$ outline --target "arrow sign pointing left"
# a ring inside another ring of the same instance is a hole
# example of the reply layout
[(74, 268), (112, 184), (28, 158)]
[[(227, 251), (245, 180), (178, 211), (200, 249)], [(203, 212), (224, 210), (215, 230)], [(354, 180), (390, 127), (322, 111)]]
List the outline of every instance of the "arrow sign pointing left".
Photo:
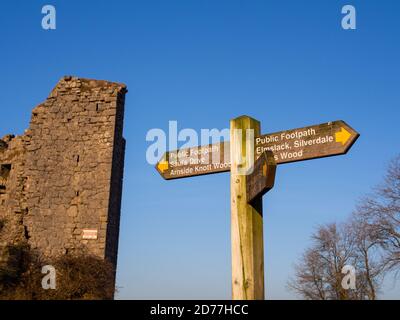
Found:
[(156, 165), (156, 169), (165, 180), (174, 179), (223, 172), (230, 171), (230, 153), (229, 142), (222, 142), (219, 143), (202, 146), (181, 149), (165, 153), (161, 159)]

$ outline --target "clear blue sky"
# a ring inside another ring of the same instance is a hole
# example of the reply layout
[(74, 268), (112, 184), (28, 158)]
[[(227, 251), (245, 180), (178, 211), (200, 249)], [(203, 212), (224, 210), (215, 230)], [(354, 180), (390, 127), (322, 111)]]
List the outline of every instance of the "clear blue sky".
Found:
[[(319, 224), (343, 220), (351, 213), (357, 200), (380, 181), (389, 160), (399, 153), (400, 83), (399, 0), (299, 1), (176, 0), (110, 1), (19, 1), (0, 2), (0, 42), (1, 91), (0, 136), (10, 133), (22, 134), (29, 122), (31, 109), (45, 99), (58, 80), (65, 74), (127, 83), (129, 91), (126, 103), (125, 134), (127, 147), (118, 272), (119, 298), (210, 298), (230, 299), (230, 232), (229, 177), (227, 173), (176, 181), (164, 181), (145, 160), (147, 130), (154, 128), (168, 129), (168, 120), (177, 120), (179, 128), (227, 128), (231, 119), (245, 113), (261, 121), (264, 133), (342, 119), (362, 134), (348, 155), (285, 165), (278, 167), (276, 188), (264, 197), (266, 294), (268, 299), (295, 298), (285, 287), (287, 279), (293, 272), (293, 265), (309, 244), (312, 231)], [(41, 27), (41, 7), (51, 3), (57, 8), (57, 31), (44, 31)], [(357, 31), (346, 31), (341, 28), (341, 7), (350, 3), (357, 8)], [(396, 287), (387, 284), (385, 298), (400, 297), (399, 282)]]

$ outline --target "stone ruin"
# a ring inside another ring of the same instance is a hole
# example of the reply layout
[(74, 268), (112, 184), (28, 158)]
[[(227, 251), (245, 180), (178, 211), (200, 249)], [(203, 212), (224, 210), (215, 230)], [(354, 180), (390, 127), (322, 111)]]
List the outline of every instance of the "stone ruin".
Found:
[(45, 101), (33, 109), (29, 129), (21, 136), (8, 135), (0, 139), (0, 224), (0, 263), (7, 260), (7, 246), (26, 241), (32, 249), (48, 257), (54, 257), (67, 254), (83, 247), (89, 253), (110, 261), (116, 268), (118, 245), (125, 145), (123, 135), (124, 103), (127, 90), (125, 85), (111, 82), (85, 79), (67, 76), (61, 79)]

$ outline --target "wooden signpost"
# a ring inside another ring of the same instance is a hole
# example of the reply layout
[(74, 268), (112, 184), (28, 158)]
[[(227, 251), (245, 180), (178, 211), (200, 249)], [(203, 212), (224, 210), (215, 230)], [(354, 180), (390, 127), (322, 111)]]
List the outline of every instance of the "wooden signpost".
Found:
[[(168, 180), (231, 171), (231, 227), (232, 273), (232, 299), (237, 300), (264, 300), (264, 264), (262, 196), (274, 186), (276, 166), (280, 164), (346, 154), (360, 135), (343, 121), (337, 121), (301, 128), (283, 131), (264, 135), (260, 135), (260, 122), (247, 116), (243, 116), (230, 121), (230, 142), (223, 142), (209, 145), (183, 149), (167, 152), (156, 165), (157, 170), (163, 178)], [(254, 141), (250, 141), (246, 133), (250, 129), (254, 134)], [(249, 144), (255, 149), (249, 150)]]
[[(359, 137), (358, 133), (343, 121), (335, 121), (322, 124), (279, 132), (264, 135), (256, 136), (254, 144), (256, 159), (265, 151), (272, 151), (277, 164), (287, 163), (345, 154)], [(222, 142), (215, 144), (183, 149), (167, 152), (156, 166), (156, 168), (162, 177), (168, 180), (230, 171), (231, 162), (230, 157), (230, 142)]]
[(275, 179), (276, 166), (276, 162), (273, 153), (270, 151), (265, 151), (256, 161), (250, 172), (247, 176), (247, 182), (246, 186), (247, 200), (251, 205), (252, 201), (262, 196), (266, 193), (273, 188)]

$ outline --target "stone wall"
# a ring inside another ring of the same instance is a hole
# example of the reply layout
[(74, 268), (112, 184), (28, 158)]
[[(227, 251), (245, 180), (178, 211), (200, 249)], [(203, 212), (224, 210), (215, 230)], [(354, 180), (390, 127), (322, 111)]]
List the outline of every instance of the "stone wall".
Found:
[(30, 246), (48, 257), (63, 255), (84, 248), (90, 253), (110, 260), (115, 266), (117, 257), (125, 145), (123, 135), (124, 101), (127, 90), (125, 85), (110, 82), (69, 77), (64, 77), (55, 87), (46, 101), (34, 108), (29, 128), (24, 135), (19, 137), (7, 136), (0, 140), (0, 217), (5, 223), (0, 238), (0, 251), (8, 244), (26, 240)]
[[(2, 222), (2, 228), (0, 240), (0, 249), (8, 245), (13, 245), (25, 240), (26, 227), (23, 223), (23, 217), (26, 212), (25, 193), (26, 177), (24, 173), (25, 165), (25, 160), (24, 137), (15, 137), (11, 135), (7, 135), (0, 140), (0, 218)], [(3, 256), (0, 253), (0, 258)]]

